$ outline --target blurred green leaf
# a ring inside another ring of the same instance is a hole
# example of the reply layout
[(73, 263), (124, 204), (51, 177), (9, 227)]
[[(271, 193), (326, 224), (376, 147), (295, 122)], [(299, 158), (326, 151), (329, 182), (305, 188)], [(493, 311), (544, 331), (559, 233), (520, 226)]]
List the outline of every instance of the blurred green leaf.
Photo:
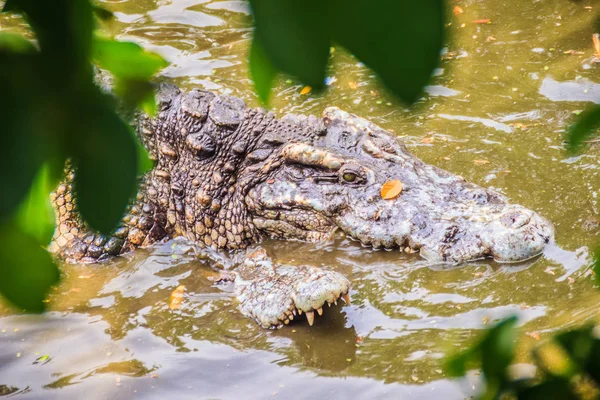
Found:
[[(133, 138), (136, 144), (137, 154), (137, 172), (138, 178), (152, 170), (154, 166), (154, 162), (150, 158), (148, 152), (137, 138)], [(134, 130), (130, 130), (131, 134), (135, 136)]]
[(119, 96), (123, 101), (125, 107), (133, 109), (129, 112), (134, 112), (134, 107), (139, 107), (144, 112), (152, 116), (156, 115), (156, 104), (154, 96), (155, 87), (151, 83), (145, 80), (120, 79), (118, 77), (114, 85), (113, 92)]
[(145, 50), (137, 44), (130, 42), (124, 42), (99, 36), (95, 36), (93, 46), (93, 59), (100, 67), (109, 71), (114, 75), (116, 79), (140, 81), (147, 80), (157, 73), (160, 69), (165, 68), (168, 64), (162, 57), (155, 53), (149, 52)]
[(93, 7), (93, 11), (95, 16), (99, 18), (101, 20), (106, 21), (111, 19), (114, 17), (114, 13), (111, 11), (103, 7), (102, 7), (95, 4), (91, 7)]
[(580, 398), (572, 390), (568, 380), (557, 378), (550, 378), (536, 385), (521, 389), (517, 393), (517, 399), (522, 400), (546, 400), (550, 399), (555, 400), (570, 400)]
[(397, 1), (399, 0), (332, 0), (328, 3), (330, 17), (327, 22), (332, 35), (332, 39), (346, 48), (375, 72), (389, 89), (402, 100), (411, 103), (417, 99), (430, 79), (434, 69), (439, 63), (444, 33), (444, 14), (445, 4), (443, 0)]
[(22, 35), (8, 32), (0, 32), (0, 51), (8, 51), (20, 53), (32, 53), (36, 51), (36, 49), (34, 45)]
[(110, 234), (119, 222), (136, 190), (136, 174), (138, 165), (137, 146), (130, 126), (115, 114), (114, 107), (107, 96), (99, 95), (98, 99), (85, 108), (80, 109), (78, 123), (71, 132), (73, 160), (76, 170), (74, 187), (81, 215), (91, 228), (105, 235)]
[(481, 343), (481, 361), (482, 371), (486, 380), (486, 392), (480, 397), (483, 399), (495, 399), (501, 392), (507, 388), (507, 369), (512, 362), (514, 354), (516, 335), (515, 326), (517, 322), (517, 317), (513, 316), (502, 321), (488, 331)]
[(576, 153), (583, 143), (596, 133), (600, 127), (600, 105), (595, 105), (590, 107), (579, 115), (577, 121), (567, 129), (567, 150), (571, 153)]
[(146, 51), (140, 46), (131, 42), (123, 42), (99, 36), (95, 36), (93, 58), (100, 67), (112, 73), (115, 78), (114, 92), (124, 100), (126, 106), (131, 107), (139, 106), (146, 113), (152, 115), (156, 114), (156, 104), (154, 98), (154, 87), (148, 80), (154, 76), (157, 72), (169, 64), (158, 54)]
[(481, 343), (482, 365), (482, 370), (486, 378), (494, 377), (499, 379), (506, 376), (506, 369), (511, 363), (514, 357), (514, 353), (516, 337), (516, 332), (515, 328), (517, 321), (517, 317), (513, 316), (500, 322), (488, 331)]
[(592, 336), (593, 325), (587, 325), (587, 326), (569, 331), (563, 332), (555, 336), (554, 339), (557, 343), (561, 345), (568, 354), (572, 362), (580, 366), (587, 364), (594, 343), (594, 339)]
[(596, 383), (600, 388), (600, 340), (593, 335), (594, 327), (592, 323), (585, 326), (558, 334), (553, 339), (560, 344), (567, 353), (571, 361), (574, 365), (576, 369), (571, 374), (583, 373), (587, 373)]
[(273, 81), (277, 73), (277, 71), (268, 58), (258, 36), (255, 34), (251, 46), (249, 60), (249, 69), (250, 75), (254, 83), (256, 91), (260, 99), (264, 104), (268, 104)]
[(516, 333), (515, 327), (517, 322), (517, 316), (512, 316), (500, 322), (493, 327), (486, 331), (482, 338), (469, 348), (458, 354), (450, 357), (446, 362), (446, 370), (452, 376), (464, 376), (470, 363), (481, 361), (481, 367), (486, 383), (486, 392), (480, 397), (486, 399), (496, 398), (501, 392), (509, 388), (506, 372), (514, 357), (514, 353)]
[(49, 165), (44, 165), (38, 172), (34, 180), (28, 195), (20, 205), (19, 209), (16, 214), (16, 222), (22, 231), (34, 238), (41, 244), (45, 244), (50, 243), (54, 230), (55, 224), (55, 217), (54, 210), (50, 201), (50, 193), (56, 186), (58, 182), (52, 178)]
[(92, 6), (89, 0), (58, 0), (50, 1), (28, 0), (10, 0), (5, 5), (5, 10), (18, 11), (24, 15), (34, 32), (45, 62), (44, 67), (54, 74), (55, 85), (66, 91), (77, 90), (81, 83), (92, 79), (92, 71), (89, 62), (93, 24)]
[(480, 342), (472, 345), (465, 350), (448, 358), (445, 363), (445, 368), (448, 374), (453, 377), (461, 377), (465, 375), (469, 368), (471, 364), (475, 362), (480, 356)]
[(0, 134), (0, 197), (0, 222), (14, 212), (19, 203), (25, 198), (33, 180), (44, 159), (46, 147), (44, 141), (43, 129), (38, 118), (39, 97), (42, 91), (35, 91), (39, 84), (34, 66), (41, 61), (36, 55), (8, 53), (0, 51), (0, 112), (0, 119), (2, 123), (2, 134)]
[(13, 12), (18, 11), (18, 0), (6, 0), (2, 8), (2, 12)]
[(273, 0), (249, 0), (256, 25), (256, 34), (268, 57), (277, 68), (298, 78), (315, 89), (324, 88), (325, 70), (329, 55), (330, 42), (328, 32), (330, 22), (327, 17), (326, 3), (320, 0), (289, 1)]
[(597, 387), (600, 387), (600, 339), (594, 337), (593, 344), (590, 353), (587, 365), (585, 366), (585, 370), (590, 377), (594, 380)]
[(21, 231), (17, 225), (13, 223), (0, 224), (0, 277), (0, 293), (7, 299), (16, 306), (30, 312), (42, 312), (45, 308), (44, 300), (51, 286), (56, 284), (59, 279), (59, 272), (50, 255), (34, 238)]

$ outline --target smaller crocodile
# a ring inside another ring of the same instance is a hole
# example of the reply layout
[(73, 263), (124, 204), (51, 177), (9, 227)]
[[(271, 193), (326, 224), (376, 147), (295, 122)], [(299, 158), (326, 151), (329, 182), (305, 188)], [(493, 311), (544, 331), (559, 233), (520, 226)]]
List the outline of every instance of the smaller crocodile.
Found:
[[(340, 298), (348, 300), (349, 281), (337, 272), (313, 267), (282, 265), (272, 261), (263, 250), (254, 248), (264, 237), (315, 242), (330, 239), (334, 231), (341, 230), (349, 237), (373, 248), (414, 252), (435, 263), (458, 263), (486, 258), (504, 262), (522, 261), (540, 254), (553, 235), (552, 224), (535, 212), (511, 203), (501, 194), (466, 182), (460, 177), (425, 163), (414, 156), (390, 133), (368, 121), (333, 107), (325, 110), (322, 118), (289, 115), (277, 120), (273, 113), (246, 107), (241, 99), (200, 90), (183, 91), (172, 85), (160, 83), (157, 95), (159, 113), (156, 117), (138, 116), (135, 123), (139, 137), (155, 162), (155, 168), (141, 179), (138, 195), (114, 235), (107, 238), (90, 231), (79, 218), (72, 186), (73, 170), (68, 171), (66, 179), (51, 196), (57, 212), (57, 228), (50, 250), (67, 262), (98, 262), (176, 236), (182, 236), (195, 243), (221, 251), (247, 251), (246, 258), (231, 275), (242, 312), (265, 327), (281, 327), (305, 312), (310, 325), (325, 303), (332, 304)], [(385, 200), (381, 194), (382, 185), (391, 180), (399, 180), (403, 188), (397, 197)]]

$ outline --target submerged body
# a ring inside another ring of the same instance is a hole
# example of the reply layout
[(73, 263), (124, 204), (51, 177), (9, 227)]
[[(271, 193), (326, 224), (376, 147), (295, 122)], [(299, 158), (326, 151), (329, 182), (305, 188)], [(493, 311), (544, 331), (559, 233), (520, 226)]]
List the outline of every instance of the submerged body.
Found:
[[(85, 229), (78, 217), (69, 176), (52, 196), (57, 209), (57, 229), (51, 250), (67, 262), (94, 262), (175, 236), (183, 236), (196, 243), (222, 250), (245, 249), (266, 237), (315, 241), (328, 239), (337, 228), (367, 246), (415, 252), (434, 262), (457, 263), (490, 257), (500, 262), (517, 262), (538, 255), (553, 237), (553, 228), (549, 222), (531, 210), (511, 204), (502, 194), (465, 182), (462, 178), (427, 164), (410, 154), (398, 140), (381, 128), (363, 119), (334, 108), (326, 108), (322, 118), (289, 115), (277, 121), (271, 113), (247, 108), (241, 99), (196, 90), (186, 93), (171, 85), (161, 85), (158, 93), (159, 113), (156, 118), (140, 117), (137, 122), (138, 135), (156, 163), (155, 168), (143, 178), (137, 198), (112, 238), (104, 238)], [(310, 324), (324, 304), (334, 302), (348, 293), (349, 281), (336, 272), (304, 267), (277, 265), (261, 251), (251, 253), (237, 270), (233, 279), (242, 312), (266, 327), (282, 326), (304, 311)], [(392, 199), (382, 199), (381, 186), (391, 180), (401, 181), (402, 191)]]

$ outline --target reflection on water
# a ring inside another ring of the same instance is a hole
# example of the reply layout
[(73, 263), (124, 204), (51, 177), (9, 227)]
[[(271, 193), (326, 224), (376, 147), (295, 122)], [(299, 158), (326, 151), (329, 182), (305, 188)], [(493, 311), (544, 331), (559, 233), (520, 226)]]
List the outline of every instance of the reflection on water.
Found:
[[(326, 398), (463, 398), (474, 394), (479, 380), (474, 375), (457, 382), (446, 379), (440, 359), (468, 344), (492, 321), (516, 313), (520, 319), (520, 362), (527, 362), (527, 349), (536, 344), (534, 331), (547, 338), (552, 332), (597, 318), (600, 297), (590, 280), (590, 252), (600, 231), (598, 200), (598, 148), (581, 156), (568, 158), (563, 145), (564, 128), (575, 112), (598, 100), (598, 66), (590, 63), (592, 23), (598, 13), (591, 1), (569, 2), (562, 0), (505, 2), (468, 0), (461, 3), (464, 14), (452, 17), (451, 37), (440, 68), (421, 101), (408, 109), (394, 101), (376, 82), (372, 73), (341, 49), (333, 51), (328, 93), (320, 95), (300, 95), (300, 86), (281, 77), (274, 91), (273, 109), (279, 114), (293, 112), (318, 114), (331, 104), (367, 118), (398, 134), (412, 151), (426, 161), (506, 194), (516, 202), (540, 212), (555, 224), (558, 241), (540, 257), (517, 265), (480, 262), (453, 268), (431, 265), (417, 256), (367, 249), (341, 236), (322, 244), (268, 241), (264, 245), (281, 262), (321, 266), (339, 271), (353, 280), (352, 305), (329, 307), (312, 328), (298, 319), (281, 331), (265, 331), (238, 313), (229, 285), (214, 285), (215, 271), (235, 264), (226, 254), (218, 264), (202, 256), (202, 251), (179, 239), (101, 266), (65, 266), (65, 280), (52, 294), (49, 314), (29, 317), (0, 305), (0, 394), (34, 398), (130, 398), (135, 394), (148, 398), (265, 398), (269, 397)], [(112, 0), (102, 3), (117, 15), (108, 29), (121, 38), (136, 41), (166, 57), (171, 63), (163, 77), (185, 88), (200, 87), (242, 97), (250, 105), (259, 105), (246, 72), (246, 54), (251, 34), (247, 4), (242, 1), (162, 0)], [(169, 309), (169, 294), (181, 284), (187, 288), (181, 309)], [(19, 19), (1, 17), (2, 29), (21, 29)], [(490, 25), (476, 25), (471, 20), (490, 18)]]

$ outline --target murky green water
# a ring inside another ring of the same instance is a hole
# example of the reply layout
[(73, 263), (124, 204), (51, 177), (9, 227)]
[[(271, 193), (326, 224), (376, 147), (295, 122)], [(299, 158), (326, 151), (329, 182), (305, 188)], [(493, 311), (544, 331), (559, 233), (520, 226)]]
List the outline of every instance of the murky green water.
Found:
[[(522, 265), (473, 264), (447, 270), (433, 269), (417, 256), (371, 251), (342, 237), (325, 244), (269, 242), (265, 246), (282, 262), (322, 265), (342, 272), (353, 281), (352, 305), (327, 310), (312, 328), (303, 322), (278, 331), (264, 331), (238, 313), (230, 291), (211, 282), (213, 262), (197, 260), (184, 241), (171, 242), (104, 266), (65, 266), (66, 279), (52, 296), (49, 314), (26, 317), (0, 305), (0, 386), (0, 395), (16, 392), (23, 398), (317, 398), (464, 398), (476, 391), (476, 377), (451, 382), (441, 370), (441, 357), (469, 344), (493, 320), (516, 313), (521, 321), (519, 361), (527, 362), (527, 350), (557, 330), (598, 318), (599, 293), (590, 282), (590, 252), (599, 238), (599, 149), (594, 147), (582, 156), (568, 157), (563, 149), (563, 132), (573, 113), (600, 99), (600, 65), (592, 64), (592, 24), (600, 9), (598, 2), (557, 0), (481, 1), (458, 1), (465, 13), (453, 17), (448, 30), (452, 35), (441, 67), (423, 99), (408, 110), (385, 94), (369, 71), (339, 48), (334, 51), (329, 90), (325, 95), (299, 95), (301, 87), (282, 78), (275, 89), (273, 105), (278, 112), (318, 113), (331, 104), (365, 117), (402, 136), (411, 150), (426, 161), (503, 192), (516, 202), (538, 211), (556, 224), (557, 242), (542, 257)], [(118, 19), (109, 27), (119, 38), (133, 40), (164, 55), (171, 63), (163, 77), (185, 88), (199, 87), (242, 97), (249, 105), (258, 105), (247, 74), (246, 57), (251, 31), (244, 1), (161, 0), (104, 1)], [(181, 309), (172, 311), (168, 308), (169, 294), (180, 284), (188, 289)], [(2, 18), (1, 28), (17, 28), (18, 20)], [(474, 24), (472, 20), (490, 18), (492, 24)]]

